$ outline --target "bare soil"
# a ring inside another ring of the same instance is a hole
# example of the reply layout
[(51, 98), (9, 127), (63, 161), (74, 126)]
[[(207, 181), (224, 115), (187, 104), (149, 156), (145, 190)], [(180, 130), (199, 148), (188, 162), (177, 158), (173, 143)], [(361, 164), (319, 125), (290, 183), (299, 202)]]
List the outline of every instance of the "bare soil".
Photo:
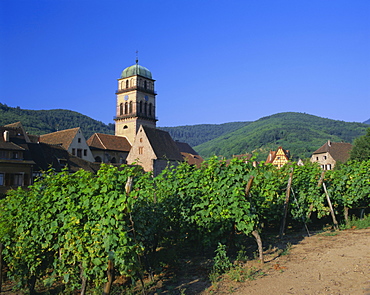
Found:
[[(260, 295), (272, 294), (276, 295), (283, 294), (341, 294), (345, 295), (370, 294), (370, 229), (354, 230), (335, 232), (326, 232), (305, 238), (291, 247), (287, 255), (271, 255), (267, 257), (267, 261), (261, 269), (265, 274), (255, 279), (239, 283), (231, 281), (227, 277), (201, 293), (202, 295), (211, 294), (247, 294)], [(253, 262), (248, 262), (246, 266), (253, 266)]]
[[(194, 257), (189, 260), (180, 262), (181, 268), (174, 271), (164, 272), (156, 278), (156, 282), (148, 294), (185, 294), (189, 295), (232, 294), (274, 295), (287, 294), (321, 294), (350, 295), (365, 294), (370, 295), (370, 228), (358, 230), (354, 229), (334, 232), (330, 231), (317, 234), (307, 237), (288, 236), (274, 244), (272, 248), (265, 251), (265, 262), (262, 266), (257, 260), (247, 261), (243, 266), (243, 271), (254, 270), (247, 280), (240, 282), (235, 281), (235, 276), (225, 275), (217, 282), (212, 285), (209, 281), (210, 260)], [(18, 295), (23, 293), (11, 292), (11, 282), (6, 282), (0, 295)], [(286, 253), (282, 252), (287, 243), (292, 244), (287, 249)], [(120, 291), (113, 294), (122, 294)]]

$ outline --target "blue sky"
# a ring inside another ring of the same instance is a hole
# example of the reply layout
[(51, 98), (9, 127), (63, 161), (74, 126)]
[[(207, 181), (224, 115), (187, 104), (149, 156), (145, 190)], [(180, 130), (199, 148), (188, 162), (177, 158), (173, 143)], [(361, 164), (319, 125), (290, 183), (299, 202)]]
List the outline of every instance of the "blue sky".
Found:
[(140, 64), (148, 68), (156, 81), (158, 126), (174, 126), (210, 123), (215, 124), (239, 121), (253, 121), (265, 116), (287, 111), (302, 112), (322, 117), (350, 122), (361, 122), (370, 119), (370, 0), (310, 0), (223, 1), (163, 0), (152, 1), (98, 0), (0, 0), (0, 102), (12, 107), (19, 106), (24, 109), (70, 109), (106, 123), (114, 123), (117, 81), (123, 69), (134, 64), (137, 50)]

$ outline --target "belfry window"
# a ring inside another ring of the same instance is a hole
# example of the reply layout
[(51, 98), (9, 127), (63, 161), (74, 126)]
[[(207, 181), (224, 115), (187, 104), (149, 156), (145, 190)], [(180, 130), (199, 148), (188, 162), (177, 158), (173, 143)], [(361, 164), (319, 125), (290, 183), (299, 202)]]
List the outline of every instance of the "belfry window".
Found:
[(132, 107), (133, 105), (132, 101), (130, 101), (129, 104), (129, 113), (132, 113), (133, 111)]
[(144, 80), (144, 88), (147, 89), (147, 82), (148, 81)]
[(129, 88), (129, 80), (126, 80), (126, 88)]
[(152, 114), (152, 103), (149, 103), (149, 111), (148, 109), (149, 113), (149, 116), (153, 115)]
[(147, 112), (147, 102), (145, 102), (144, 107), (144, 113), (146, 116)]
[(123, 115), (123, 103), (120, 103), (120, 110), (119, 114), (122, 115)]
[(140, 101), (139, 106), (139, 112), (142, 113), (143, 111), (143, 105), (142, 101)]
[(126, 101), (125, 106), (125, 114), (128, 114), (128, 104)]

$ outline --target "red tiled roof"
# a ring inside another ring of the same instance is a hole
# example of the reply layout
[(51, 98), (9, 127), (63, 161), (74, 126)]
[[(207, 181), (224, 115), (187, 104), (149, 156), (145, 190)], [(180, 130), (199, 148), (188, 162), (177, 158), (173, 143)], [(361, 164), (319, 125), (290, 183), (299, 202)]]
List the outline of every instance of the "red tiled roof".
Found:
[(59, 145), (68, 150), (68, 149), (76, 135), (80, 129), (80, 127), (76, 127), (78, 128), (74, 128), (55, 132), (43, 135), (40, 136), (40, 142), (46, 143), (52, 145)]
[(94, 133), (87, 141), (87, 143), (91, 149), (92, 148), (106, 150), (122, 151), (129, 152), (131, 148), (131, 146), (126, 137), (117, 136), (113, 135), (109, 135), (100, 133)]

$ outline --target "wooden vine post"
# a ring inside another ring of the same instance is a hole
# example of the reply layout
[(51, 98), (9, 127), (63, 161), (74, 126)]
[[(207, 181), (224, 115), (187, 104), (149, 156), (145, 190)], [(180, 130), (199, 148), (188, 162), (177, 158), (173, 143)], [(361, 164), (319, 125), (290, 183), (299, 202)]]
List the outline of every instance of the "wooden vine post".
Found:
[(289, 201), (290, 197), (291, 187), (293, 176), (294, 169), (292, 166), (291, 171), (289, 177), (288, 183), (286, 191), (286, 198), (284, 204), (284, 209), (283, 218), (280, 230), (280, 239), (281, 239), (284, 233), (285, 229), (286, 220), (288, 208)]
[[(260, 261), (262, 264), (264, 263), (263, 248), (262, 240), (257, 230), (253, 230), (252, 233), (252, 234), (256, 240), (258, 247), (259, 257)], [(250, 191), (254, 178), (254, 176), (250, 176), (245, 190), (246, 196), (250, 198)]]
[(329, 206), (335, 229), (338, 230), (338, 223), (335, 216), (332, 204), (330, 198), (330, 197), (327, 191), (325, 183), (323, 183), (323, 186), (325, 193)]

